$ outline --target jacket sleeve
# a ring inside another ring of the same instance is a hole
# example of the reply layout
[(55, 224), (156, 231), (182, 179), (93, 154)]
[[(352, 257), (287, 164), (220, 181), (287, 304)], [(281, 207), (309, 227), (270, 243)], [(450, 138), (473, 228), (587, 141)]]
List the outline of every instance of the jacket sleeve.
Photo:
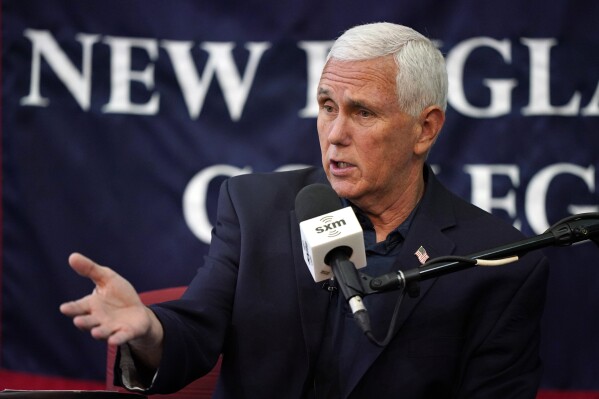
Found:
[[(217, 221), (213, 231), (210, 249), (202, 265), (180, 300), (167, 302), (150, 306), (162, 324), (164, 331), (163, 352), (160, 366), (150, 386), (140, 391), (148, 394), (159, 393), (171, 393), (179, 390), (194, 380), (208, 373), (215, 365), (221, 352), (231, 316), (238, 270), (240, 230), (239, 223), (228, 190), (228, 181), (221, 186), (219, 198)], [(135, 373), (135, 370), (119, 370), (118, 361), (115, 370), (116, 384), (123, 386), (122, 371)]]

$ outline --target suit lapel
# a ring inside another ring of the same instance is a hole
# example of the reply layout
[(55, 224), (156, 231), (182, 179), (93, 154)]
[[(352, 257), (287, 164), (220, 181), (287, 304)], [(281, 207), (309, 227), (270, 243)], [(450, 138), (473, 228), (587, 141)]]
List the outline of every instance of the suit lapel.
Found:
[[(421, 245), (431, 258), (452, 254), (455, 247), (454, 242), (447, 238), (443, 230), (455, 224), (451, 203), (447, 191), (435, 181), (434, 175), (430, 174), (427, 190), (404, 243), (395, 263), (395, 270), (407, 270), (419, 267), (420, 263), (415, 253)], [(346, 330), (340, 364), (341, 370), (340, 375), (343, 392), (341, 397), (347, 397), (376, 359), (384, 349), (370, 342), (355, 325), (350, 325)], [(373, 331), (378, 340), (382, 341), (387, 333), (391, 319), (400, 291), (370, 295), (363, 300), (369, 312)], [(416, 311), (417, 306), (433, 286), (436, 279), (420, 282), (420, 295), (414, 299), (406, 295), (402, 303), (393, 336), (397, 333), (407, 319)]]
[(312, 363), (317, 357), (324, 329), (324, 321), (326, 318), (330, 294), (323, 287), (323, 283), (315, 283), (303, 258), (303, 254), (301, 244), (301, 238), (297, 220), (294, 212), (291, 213), (291, 236), (293, 251), (300, 315), (302, 322), (303, 332), (306, 342), (306, 346)]

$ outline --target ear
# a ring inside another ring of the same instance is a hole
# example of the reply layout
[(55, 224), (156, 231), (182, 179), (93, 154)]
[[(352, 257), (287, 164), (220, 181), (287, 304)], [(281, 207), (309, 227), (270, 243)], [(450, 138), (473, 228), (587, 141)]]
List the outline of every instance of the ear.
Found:
[(426, 155), (430, 150), (437, 138), (445, 121), (445, 113), (439, 106), (429, 106), (423, 110), (419, 117), (420, 129), (419, 137), (415, 144), (414, 149), (415, 154), (420, 155)]

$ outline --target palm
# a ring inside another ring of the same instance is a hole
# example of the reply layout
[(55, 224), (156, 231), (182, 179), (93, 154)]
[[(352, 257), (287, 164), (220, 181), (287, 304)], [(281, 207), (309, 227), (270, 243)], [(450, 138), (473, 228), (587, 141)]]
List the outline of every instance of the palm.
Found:
[(78, 300), (63, 304), (60, 309), (66, 315), (72, 317), (75, 325), (80, 329), (89, 330), (92, 336), (97, 339), (107, 339), (109, 344), (120, 345), (135, 338), (142, 338), (149, 333), (151, 322), (148, 309), (142, 303), (136, 291), (130, 283), (118, 274), (109, 268), (97, 265), (93, 261), (78, 254), (74, 254), (69, 259), (72, 268), (79, 274), (92, 280), (97, 285), (91, 294)]

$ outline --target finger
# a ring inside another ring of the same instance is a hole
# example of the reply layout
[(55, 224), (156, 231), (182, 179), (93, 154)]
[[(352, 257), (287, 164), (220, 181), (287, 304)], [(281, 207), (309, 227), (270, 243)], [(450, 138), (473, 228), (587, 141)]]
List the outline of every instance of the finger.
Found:
[(126, 343), (134, 337), (131, 329), (121, 327), (116, 328), (107, 324), (101, 324), (91, 329), (90, 332), (93, 338), (100, 340), (107, 340), (108, 345), (113, 345), (118, 346)]
[(125, 331), (116, 331), (108, 338), (107, 343), (110, 345), (118, 346), (122, 345), (126, 343), (130, 340), (132, 339), (132, 334), (124, 332)]
[(88, 297), (85, 297), (78, 300), (66, 302), (60, 305), (60, 312), (67, 316), (72, 317), (89, 313), (91, 309), (89, 305)]
[(90, 330), (92, 337), (98, 340), (107, 340), (111, 337), (112, 333), (111, 329), (103, 325), (99, 325), (94, 327)]
[(74, 317), (73, 321), (74, 325), (80, 329), (85, 330), (91, 330), (99, 326), (100, 324), (99, 320), (94, 316), (90, 315), (82, 315)]
[(83, 255), (78, 253), (74, 253), (69, 256), (68, 261), (71, 267), (81, 276), (86, 277), (90, 279), (97, 285), (102, 285), (106, 280), (112, 274), (110, 269), (99, 265), (90, 259)]

